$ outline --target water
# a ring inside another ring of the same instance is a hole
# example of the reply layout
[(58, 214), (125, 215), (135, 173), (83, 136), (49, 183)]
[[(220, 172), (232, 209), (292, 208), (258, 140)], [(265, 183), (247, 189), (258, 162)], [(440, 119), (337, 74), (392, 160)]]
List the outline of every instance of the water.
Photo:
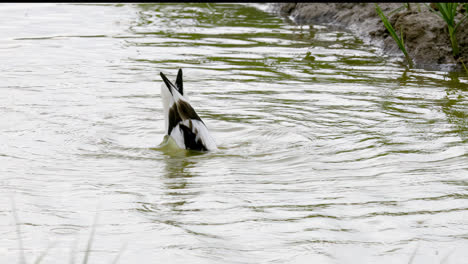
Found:
[[(0, 263), (20, 263), (22, 249), (29, 264), (45, 253), (42, 263), (82, 263), (90, 234), (95, 227), (88, 263), (110, 263), (118, 257), (118, 263), (410, 263), (466, 263), (468, 241), (467, 104), (467, 74), (412, 69), (408, 70), (396, 59), (381, 56), (376, 48), (365, 45), (349, 33), (321, 26), (299, 27), (250, 5), (226, 4), (22, 4), (0, 4), (1, 115), (0, 174), (1, 209), (0, 214)], [(174, 80), (178, 68), (183, 68), (186, 93), (218, 142), (219, 151), (203, 154), (185, 152), (174, 154), (157, 148), (164, 136), (164, 119), (160, 94), (160, 70)]]

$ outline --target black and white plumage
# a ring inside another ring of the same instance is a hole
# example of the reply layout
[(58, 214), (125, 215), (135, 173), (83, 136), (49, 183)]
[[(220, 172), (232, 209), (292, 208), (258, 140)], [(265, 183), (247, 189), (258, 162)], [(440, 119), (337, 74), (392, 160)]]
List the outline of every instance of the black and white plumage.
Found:
[(171, 137), (180, 148), (192, 150), (203, 151), (216, 150), (217, 148), (215, 141), (210, 135), (206, 126), (190, 104), (188, 100), (184, 95), (182, 76), (182, 71), (180, 68), (174, 85), (162, 72), (160, 74), (163, 81), (161, 88), (161, 93), (163, 104), (165, 119), (166, 134)]

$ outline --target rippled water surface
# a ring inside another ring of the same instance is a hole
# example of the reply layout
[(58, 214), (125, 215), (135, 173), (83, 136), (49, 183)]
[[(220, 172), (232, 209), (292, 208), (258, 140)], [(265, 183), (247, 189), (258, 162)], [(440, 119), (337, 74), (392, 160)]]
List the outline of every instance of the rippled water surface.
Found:
[[(82, 263), (93, 226), (95, 230), (88, 257), (90, 263), (169, 263), (410, 263), (468, 263), (468, 162), (467, 155), (468, 127), (467, 74), (407, 69), (397, 60), (381, 56), (376, 48), (365, 45), (349, 33), (322, 26), (300, 27), (250, 5), (226, 4), (175, 4), (118, 4), (104, 5), (68, 4), (0, 4), (0, 141), (0, 263), (21, 263), (22, 255), (30, 264), (42, 256), (41, 263)], [(172, 153), (158, 147), (164, 136), (164, 120), (160, 91), (160, 70), (174, 80), (178, 68), (183, 68), (186, 92), (216, 140), (220, 150), (204, 154), (188, 152)]]

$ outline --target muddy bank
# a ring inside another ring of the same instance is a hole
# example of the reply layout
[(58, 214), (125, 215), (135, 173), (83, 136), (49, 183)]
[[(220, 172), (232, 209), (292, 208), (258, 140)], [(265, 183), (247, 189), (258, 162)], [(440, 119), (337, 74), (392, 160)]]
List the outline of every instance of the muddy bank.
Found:
[[(407, 50), (416, 67), (427, 68), (433, 68), (445, 70), (462, 67), (454, 59), (446, 23), (440, 17), (433, 13), (423, 4), (410, 4), (410, 9), (404, 8), (399, 11), (389, 15), (390, 12), (402, 6), (402, 3), (380, 3), (379, 5), (398, 33), (402, 28)], [(295, 23), (302, 24), (316, 24), (333, 25), (349, 29), (366, 43), (382, 47), (384, 53), (390, 55), (404, 56), (385, 28), (372, 3), (275, 3), (270, 5), (274, 12), (286, 17), (292, 17)], [(461, 56), (466, 63), (468, 59), (468, 22), (466, 21), (457, 29), (457, 38)], [(457, 21), (462, 18), (460, 14)]]

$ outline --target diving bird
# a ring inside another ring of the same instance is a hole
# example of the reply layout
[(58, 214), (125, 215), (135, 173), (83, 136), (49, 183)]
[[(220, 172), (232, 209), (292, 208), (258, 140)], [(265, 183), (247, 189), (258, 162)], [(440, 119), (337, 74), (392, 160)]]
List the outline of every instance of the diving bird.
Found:
[(161, 88), (161, 95), (164, 109), (166, 134), (173, 139), (178, 146), (183, 149), (202, 151), (216, 150), (217, 148), (215, 141), (211, 136), (206, 126), (184, 95), (182, 75), (182, 69), (179, 69), (174, 85), (161, 71), (160, 75), (163, 81)]

